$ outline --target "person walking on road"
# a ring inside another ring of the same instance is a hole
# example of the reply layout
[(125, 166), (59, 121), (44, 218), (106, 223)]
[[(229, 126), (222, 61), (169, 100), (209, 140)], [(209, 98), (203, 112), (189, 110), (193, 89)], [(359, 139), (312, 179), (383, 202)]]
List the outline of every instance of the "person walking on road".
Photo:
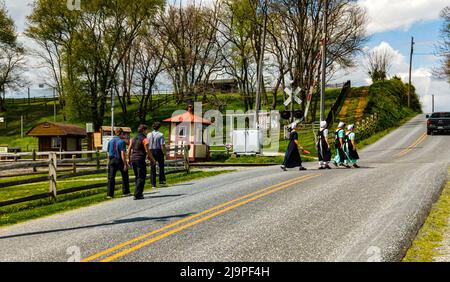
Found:
[(108, 144), (108, 156), (109, 160), (108, 167), (108, 187), (107, 198), (113, 198), (115, 190), (115, 178), (118, 170), (121, 172), (123, 184), (122, 185), (123, 196), (131, 196), (129, 185), (129, 181), (128, 166), (126, 155), (126, 145), (124, 141), (120, 137), (124, 131), (120, 128), (115, 128), (114, 131), (115, 136), (113, 138)]
[(138, 128), (138, 134), (132, 141), (128, 151), (129, 163), (133, 169), (136, 180), (136, 188), (134, 196), (134, 200), (139, 200), (144, 199), (143, 195), (145, 184), (147, 172), (147, 168), (146, 159), (149, 159), (153, 164), (155, 161), (148, 148), (148, 140), (146, 136), (148, 132), (148, 127), (145, 125), (140, 125)]
[(320, 165), (319, 169), (331, 169), (331, 166), (330, 168), (329, 163), (331, 160), (331, 153), (330, 146), (327, 139), (328, 135), (327, 122), (323, 120), (320, 124), (320, 129), (318, 133), (317, 152), (318, 150), (319, 165)]
[(348, 169), (352, 166), (355, 168), (359, 168), (358, 164), (359, 158), (359, 156), (357, 152), (356, 143), (356, 136), (354, 132), (354, 125), (352, 124), (353, 125), (348, 125), (348, 131), (345, 136), (344, 141), (344, 151), (346, 155), (345, 165)]
[(148, 140), (148, 147), (152, 156), (154, 160), (151, 164), (151, 183), (153, 188), (156, 188), (156, 165), (160, 166), (159, 167), (159, 183), (162, 187), (166, 186), (165, 167), (165, 156), (166, 152), (164, 135), (159, 131), (161, 124), (160, 122), (155, 122), (153, 126), (154, 131), (148, 134), (147, 138)]
[(303, 147), (299, 144), (298, 139), (298, 134), (296, 130), (297, 126), (297, 124), (295, 123), (291, 125), (290, 140), (287, 150), (285, 154), (285, 158), (283, 163), (281, 167), (282, 170), (286, 171), (288, 167), (289, 168), (292, 168), (299, 167), (299, 170), (305, 170), (307, 169), (302, 166), (302, 162), (300, 154), (299, 149), (303, 151)]
[(338, 127), (335, 132), (335, 140), (334, 142), (336, 150), (336, 155), (333, 162), (335, 166), (343, 166), (344, 164), (345, 158), (345, 154), (343, 149), (344, 143), (345, 132), (344, 127), (345, 129), (345, 123), (341, 121), (338, 125)]

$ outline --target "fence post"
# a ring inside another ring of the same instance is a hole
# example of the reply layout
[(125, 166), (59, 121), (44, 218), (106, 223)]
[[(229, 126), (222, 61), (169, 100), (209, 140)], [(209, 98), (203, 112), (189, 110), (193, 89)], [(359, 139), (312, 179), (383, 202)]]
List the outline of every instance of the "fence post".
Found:
[(100, 150), (96, 149), (96, 166), (97, 170), (100, 170), (100, 160), (99, 151)]
[(75, 174), (77, 170), (76, 167), (76, 155), (72, 155), (72, 170), (74, 174)]
[(187, 174), (189, 174), (190, 170), (189, 157), (189, 152), (188, 147), (186, 144), (183, 149), (184, 155), (184, 163), (185, 169)]
[[(37, 150), (33, 149), (32, 156), (33, 162), (37, 161), (36, 160), (36, 151)], [(37, 168), (35, 167), (33, 167), (33, 172), (37, 172)]]
[(56, 153), (50, 153), (49, 156), (49, 192), (53, 199), (56, 200), (57, 190), (57, 158)]

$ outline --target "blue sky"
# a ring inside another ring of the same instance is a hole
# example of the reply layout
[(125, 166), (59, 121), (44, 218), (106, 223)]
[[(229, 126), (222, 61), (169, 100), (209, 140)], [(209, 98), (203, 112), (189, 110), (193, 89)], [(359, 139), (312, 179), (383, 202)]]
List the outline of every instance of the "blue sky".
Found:
[[(366, 10), (369, 20), (367, 31), (371, 38), (365, 47), (368, 51), (380, 48), (387, 48), (395, 54), (394, 63), (390, 75), (399, 75), (402, 79), (407, 80), (411, 36), (414, 36), (416, 42), (415, 49), (416, 54), (413, 59), (413, 83), (416, 87), (421, 97), (424, 111), (428, 111), (431, 107), (431, 94), (435, 94), (437, 110), (450, 110), (450, 85), (443, 81), (436, 80), (432, 75), (432, 70), (437, 66), (438, 58), (433, 55), (434, 47), (439, 41), (439, 30), (442, 24), (439, 14), (444, 7), (450, 4), (450, 0), (359, 0), (357, 4), (361, 6)], [(6, 5), (17, 26), (18, 31), (22, 32), (26, 25), (25, 17), (30, 11), (29, 3), (33, 0), (5, 0)], [(358, 67), (336, 77), (336, 81), (352, 80), (354, 85), (368, 85), (370, 82), (364, 66), (364, 58), (358, 58)], [(42, 71), (37, 65), (27, 73), (34, 87), (43, 82)], [(27, 46), (33, 46), (32, 42), (22, 36), (22, 39)], [(213, 0), (203, 0), (204, 4)]]

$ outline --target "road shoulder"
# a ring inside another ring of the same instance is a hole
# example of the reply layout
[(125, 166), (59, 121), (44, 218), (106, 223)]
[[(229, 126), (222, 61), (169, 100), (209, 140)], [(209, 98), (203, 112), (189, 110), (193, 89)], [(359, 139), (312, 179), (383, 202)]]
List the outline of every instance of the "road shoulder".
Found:
[(447, 184), (443, 189), (440, 198), (433, 206), (428, 217), (420, 230), (403, 260), (405, 262), (450, 262), (450, 169), (449, 171), (449, 180)]

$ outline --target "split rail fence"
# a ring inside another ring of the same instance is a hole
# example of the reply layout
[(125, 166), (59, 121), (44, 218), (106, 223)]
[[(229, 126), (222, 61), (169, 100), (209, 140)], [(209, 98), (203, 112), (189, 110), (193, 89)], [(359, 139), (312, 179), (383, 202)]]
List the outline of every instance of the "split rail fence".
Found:
[[(40, 152), (9, 154), (0, 154), (0, 158), (4, 159), (0, 164), (1, 178), (7, 178), (47, 174), (48, 175), (33, 177), (26, 179), (15, 180), (0, 182), (0, 191), (5, 188), (29, 184), (44, 183), (48, 181), (49, 188), (48, 192), (4, 201), (0, 201), (0, 207), (12, 205), (42, 199), (49, 198), (56, 200), (58, 195), (63, 195), (93, 189), (103, 188), (107, 186), (107, 156), (105, 152), (93, 151), (79, 151), (77, 152)], [(167, 174), (179, 172), (184, 172), (189, 173), (190, 169), (189, 162), (188, 146), (174, 146), (167, 149), (167, 153), (174, 152), (175, 158), (165, 162)], [(101, 174), (105, 173), (105, 182), (79, 186), (71, 188), (58, 189), (58, 181), (84, 176)], [(77, 158), (84, 155), (88, 156), (84, 158)], [(21, 159), (32, 156), (32, 159)], [(16, 172), (19, 170), (26, 171), (21, 173)], [(39, 157), (46, 157), (46, 159), (39, 159)], [(123, 182), (116, 182), (120, 186)], [(72, 158), (64, 158), (70, 156)]]

